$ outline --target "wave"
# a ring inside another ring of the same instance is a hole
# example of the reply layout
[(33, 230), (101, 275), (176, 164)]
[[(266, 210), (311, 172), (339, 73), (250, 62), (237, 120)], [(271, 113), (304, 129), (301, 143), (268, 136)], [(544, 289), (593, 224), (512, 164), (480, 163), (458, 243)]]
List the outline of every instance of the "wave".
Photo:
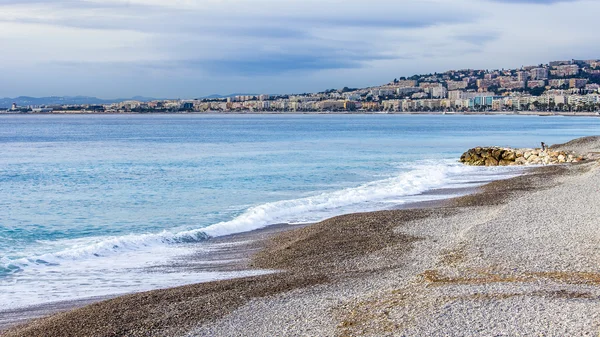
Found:
[(266, 203), (249, 209), (241, 215), (230, 221), (218, 223), (201, 229), (211, 236), (219, 236), (259, 229), (275, 223), (301, 223), (322, 220), (327, 217), (343, 214), (344, 209), (352, 207), (356, 210), (365, 210), (369, 208), (367, 204), (374, 204), (390, 198), (419, 194), (433, 188), (443, 186), (447, 180), (449, 172), (456, 170), (452, 165), (425, 165), (403, 173), (395, 177), (372, 182), (356, 187), (330, 192), (304, 198)]
[[(72, 260), (79, 260), (110, 256), (127, 251), (137, 251), (165, 245), (200, 242), (208, 238), (250, 231), (281, 223), (304, 223), (318, 221), (330, 217), (356, 211), (366, 211), (385, 208), (386, 200), (397, 202), (399, 197), (418, 195), (429, 190), (472, 181), (493, 180), (488, 176), (496, 171), (470, 167), (459, 164), (423, 162), (419, 165), (411, 165), (409, 169), (393, 177), (364, 184), (360, 186), (331, 192), (327, 192), (304, 198), (267, 203), (250, 208), (232, 220), (218, 223), (202, 228), (175, 233), (166, 231), (149, 234), (136, 234), (107, 238), (98, 238), (97, 242), (84, 241), (60, 252), (46, 254), (13, 260), (5, 258), (0, 259), (0, 272), (13, 272), (30, 265), (56, 265)], [(472, 176), (477, 173), (481, 174), (478, 179)]]
[(276, 223), (304, 223), (318, 221), (334, 216), (352, 212), (382, 209), (390, 205), (386, 201), (392, 200), (397, 203), (399, 197), (414, 196), (433, 189), (462, 185), (475, 181), (479, 183), (498, 179), (500, 174), (510, 174), (520, 169), (510, 168), (482, 168), (467, 166), (450, 161), (444, 162), (424, 161), (417, 165), (409, 165), (410, 169), (394, 177), (368, 183), (360, 186), (298, 199), (273, 202), (260, 205), (249, 209), (241, 215), (230, 221), (218, 223), (200, 230), (210, 236), (220, 236), (259, 229)]

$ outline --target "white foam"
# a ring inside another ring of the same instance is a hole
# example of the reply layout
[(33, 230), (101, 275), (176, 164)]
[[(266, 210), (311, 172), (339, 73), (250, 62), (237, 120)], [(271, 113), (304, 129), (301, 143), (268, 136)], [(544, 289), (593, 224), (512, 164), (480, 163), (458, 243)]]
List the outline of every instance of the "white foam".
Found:
[(50, 267), (42, 273), (28, 273), (19, 277), (18, 282), (6, 283), (0, 283), (0, 302), (2, 306), (0, 310), (0, 316), (2, 316), (2, 311), (55, 302), (105, 296), (114, 296), (122, 294), (160, 289), (197, 283), (267, 274), (270, 271), (252, 270), (229, 272), (180, 272), (152, 273), (122, 269), (117, 270), (105, 269), (100, 270), (96, 269), (83, 270), (67, 268), (68, 269)]
[[(391, 199), (397, 200), (401, 197), (417, 195), (432, 189), (453, 186), (475, 180), (482, 181), (488, 181), (499, 178), (501, 173), (514, 174), (515, 169), (497, 168), (476, 168), (450, 162), (423, 162), (408, 171), (391, 178), (376, 181), (356, 187), (333, 192), (329, 192), (305, 198), (268, 203), (248, 209), (245, 213), (230, 221), (218, 223), (200, 230), (211, 236), (219, 236), (258, 229), (276, 223), (298, 223), (316, 221), (353, 211), (364, 211), (371, 210)], [(480, 178), (474, 178), (475, 174), (479, 174)]]
[[(151, 251), (157, 247), (168, 246), (177, 243), (186, 243), (202, 241), (210, 236), (215, 237), (254, 230), (278, 223), (304, 223), (316, 221), (350, 212), (367, 211), (389, 207), (392, 202), (397, 203), (411, 200), (410, 196), (415, 196), (432, 189), (458, 186), (474, 181), (487, 181), (499, 178), (498, 174), (502, 173), (515, 175), (515, 169), (495, 168), (474, 168), (453, 162), (425, 161), (415, 165), (400, 168), (404, 170), (396, 176), (337, 191), (327, 192), (304, 198), (267, 203), (252, 207), (239, 216), (229, 221), (222, 222), (205, 227), (176, 233), (165, 231), (159, 233), (137, 234), (113, 237), (102, 237), (71, 240), (62, 240), (61, 245), (66, 248), (60, 251), (11, 260), (4, 258), (0, 259), (0, 265), (5, 268), (17, 266), (22, 269), (32, 266), (63, 264), (68, 262), (91, 259), (95, 260), (134, 251)], [(430, 199), (437, 198), (431, 195)]]
[(146, 268), (161, 265), (173, 258), (187, 254), (200, 248), (195, 246), (176, 244), (202, 241), (210, 236), (220, 236), (253, 230), (277, 223), (292, 223), (311, 222), (346, 213), (383, 209), (406, 202), (440, 199), (443, 195), (427, 195), (422, 193), (429, 190), (447, 187), (473, 186), (472, 182), (480, 183), (518, 174), (514, 168), (474, 168), (451, 162), (425, 161), (415, 165), (400, 165), (398, 175), (346, 189), (321, 193), (298, 199), (277, 201), (248, 208), (244, 213), (231, 220), (188, 231), (151, 233), (109, 237), (82, 238), (47, 242), (45, 253), (31, 254), (27, 257), (18, 259), (0, 258), (0, 272), (14, 274), (8, 278), (0, 279), (0, 303), (13, 308), (39, 303), (154, 289), (171, 286), (251, 274), (205, 273), (189, 273), (185, 272), (153, 273), (149, 276)]

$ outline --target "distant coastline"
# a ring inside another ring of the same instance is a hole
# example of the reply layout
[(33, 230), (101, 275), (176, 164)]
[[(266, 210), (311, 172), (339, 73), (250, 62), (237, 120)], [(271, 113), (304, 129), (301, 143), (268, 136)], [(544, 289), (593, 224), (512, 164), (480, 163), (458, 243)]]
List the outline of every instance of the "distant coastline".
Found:
[(21, 116), (30, 115), (40, 116), (43, 115), (446, 115), (450, 116), (455, 115), (473, 116), (477, 115), (488, 116), (500, 116), (504, 115), (509, 116), (551, 116), (600, 117), (600, 112), (587, 112), (549, 111), (507, 111), (463, 112), (417, 111), (400, 112), (372, 111), (300, 111), (296, 112), (276, 111), (230, 111), (226, 112), (220, 111), (192, 112), (109, 112), (83, 111), (62, 111), (40, 112), (4, 112), (0, 111), (0, 116), (21, 115)]
[(483, 114), (494, 113), (519, 114), (529, 112), (539, 113), (550, 112), (563, 115), (600, 112), (600, 59), (573, 60), (553, 61), (543, 64), (521, 67), (516, 69), (484, 70), (469, 69), (451, 70), (441, 73), (425, 74), (396, 78), (386, 84), (364, 88), (353, 88), (331, 89), (320, 92), (296, 94), (248, 94), (214, 95), (192, 99), (157, 99), (139, 96), (129, 99), (105, 100), (87, 96), (34, 98), (26, 96), (0, 99), (0, 111), (46, 113), (57, 111), (64, 113), (80, 112), (109, 113), (212, 113), (276, 113), (280, 112), (299, 113), (445, 113)]

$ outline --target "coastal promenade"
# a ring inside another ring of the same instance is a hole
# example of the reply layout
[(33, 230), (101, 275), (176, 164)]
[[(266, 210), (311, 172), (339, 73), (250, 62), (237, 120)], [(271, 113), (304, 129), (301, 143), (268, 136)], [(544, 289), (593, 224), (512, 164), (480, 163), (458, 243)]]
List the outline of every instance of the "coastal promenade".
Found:
[(597, 156), (600, 151), (600, 138), (588, 137), (555, 147), (555, 151), (572, 151), (593, 157), (582, 163), (533, 168), (526, 175), (485, 185), (475, 194), (408, 209), (344, 215), (308, 226), (255, 238), (246, 267), (281, 271), (268, 275), (187, 286), (124, 296), (45, 318), (5, 332), (3, 336), (383, 336), (482, 336), (497, 335), (596, 336), (600, 330), (600, 206), (600, 167)]

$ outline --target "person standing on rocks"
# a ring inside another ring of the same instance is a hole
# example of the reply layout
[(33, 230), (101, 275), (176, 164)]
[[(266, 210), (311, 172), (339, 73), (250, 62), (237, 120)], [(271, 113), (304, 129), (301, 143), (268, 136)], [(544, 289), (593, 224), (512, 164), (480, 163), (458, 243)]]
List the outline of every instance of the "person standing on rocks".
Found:
[(546, 151), (547, 149), (547, 145), (543, 142), (541, 142), (541, 149), (542, 151)]

